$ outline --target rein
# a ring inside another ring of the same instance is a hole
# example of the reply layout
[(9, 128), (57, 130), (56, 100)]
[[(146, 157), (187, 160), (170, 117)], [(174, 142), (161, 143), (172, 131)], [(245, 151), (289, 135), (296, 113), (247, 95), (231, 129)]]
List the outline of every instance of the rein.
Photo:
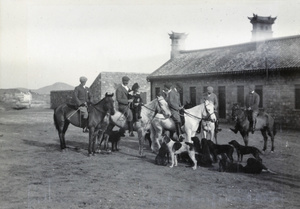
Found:
[[(185, 114), (190, 117), (193, 117), (201, 121), (203, 120), (206, 121), (213, 121), (209, 119), (211, 118), (209, 117), (213, 114), (215, 113), (213, 113), (209, 114), (209, 112), (207, 110), (206, 105), (204, 105), (205, 107), (205, 111), (208, 113), (208, 116), (204, 118), (201, 118), (185, 111), (185, 108), (184, 110), (184, 114), (182, 115), (182, 114), (179, 113), (180, 116), (185, 116), (184, 115)], [(176, 111), (180, 111), (178, 110), (176, 110)], [(171, 109), (174, 109), (175, 110), (174, 108)]]

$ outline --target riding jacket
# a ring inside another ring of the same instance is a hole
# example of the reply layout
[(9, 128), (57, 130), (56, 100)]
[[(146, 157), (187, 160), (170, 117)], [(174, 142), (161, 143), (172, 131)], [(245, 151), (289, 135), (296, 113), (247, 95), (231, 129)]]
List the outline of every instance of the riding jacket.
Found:
[(124, 114), (126, 116), (128, 121), (132, 121), (132, 112), (128, 106), (129, 105), (128, 103), (129, 95), (129, 91), (120, 84), (117, 88), (116, 91), (116, 100), (118, 103), (118, 110)]
[(260, 96), (255, 92), (251, 93), (250, 93), (246, 95), (245, 103), (247, 110), (250, 106), (251, 108), (251, 110), (256, 111), (260, 110), (259, 109)]
[(172, 117), (173, 118), (175, 122), (181, 122), (179, 111), (181, 108), (180, 95), (177, 90), (173, 89), (171, 89), (171, 91), (167, 94), (166, 99), (167, 102), (169, 106), (171, 111)]
[(73, 94), (72, 100), (72, 104), (79, 106), (85, 103), (90, 101), (90, 95), (89, 90), (86, 86), (85, 88), (81, 83), (79, 86), (75, 87)]

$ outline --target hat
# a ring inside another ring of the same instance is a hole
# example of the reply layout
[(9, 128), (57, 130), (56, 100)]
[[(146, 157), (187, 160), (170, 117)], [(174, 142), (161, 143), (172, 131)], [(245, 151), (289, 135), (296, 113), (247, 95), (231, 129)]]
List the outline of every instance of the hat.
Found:
[(255, 90), (255, 85), (251, 84), (250, 83), (249, 88), (252, 92), (253, 91)]
[(208, 85), (207, 90), (208, 92), (212, 93), (213, 91), (213, 87), (209, 86)]
[(87, 78), (83, 76), (81, 77), (80, 78), (80, 82), (86, 82), (87, 80)]
[(131, 79), (127, 76), (123, 76), (122, 79), (122, 81), (129, 81)]
[(133, 91), (138, 89), (140, 87), (138, 83), (134, 83), (132, 87), (132, 89)]
[(168, 83), (166, 84), (164, 84), (164, 88), (171, 89), (172, 85), (173, 84)]

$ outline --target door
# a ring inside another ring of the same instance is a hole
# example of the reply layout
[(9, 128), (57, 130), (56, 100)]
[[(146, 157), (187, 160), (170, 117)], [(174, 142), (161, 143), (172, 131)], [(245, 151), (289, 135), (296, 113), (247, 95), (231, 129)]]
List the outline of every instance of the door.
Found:
[(218, 89), (218, 94), (219, 108), (218, 112), (219, 114), (219, 118), (224, 118), (225, 120), (226, 116), (226, 90), (225, 86), (219, 86)]

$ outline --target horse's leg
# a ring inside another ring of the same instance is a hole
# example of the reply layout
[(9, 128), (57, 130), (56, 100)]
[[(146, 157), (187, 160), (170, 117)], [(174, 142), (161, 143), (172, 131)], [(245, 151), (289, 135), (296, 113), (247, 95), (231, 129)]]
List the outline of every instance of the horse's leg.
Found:
[(266, 129), (262, 129), (261, 132), (262, 136), (263, 134), (264, 142), (263, 151), (264, 153), (267, 147), (267, 142), (268, 136), (267, 138), (267, 133)]
[(273, 130), (269, 130), (268, 133), (269, 137), (270, 135), (271, 141), (271, 145), (272, 143), (271, 147), (271, 151), (273, 154), (274, 150), (274, 139), (275, 137), (273, 132), (271, 131)]
[(197, 161), (195, 157), (195, 152), (193, 151), (188, 151), (188, 154), (192, 161), (193, 161), (194, 165), (192, 168), (194, 169), (192, 170), (196, 170), (197, 168)]
[(65, 138), (65, 134), (67, 130), (70, 123), (70, 122), (66, 120), (65, 122), (64, 120), (63, 128), (64, 129), (60, 130), (60, 137), (59, 135), (61, 144), (61, 149), (65, 149), (66, 147)]
[(151, 123), (150, 128), (150, 133), (151, 147), (152, 152), (156, 151), (154, 150), (154, 146), (156, 139), (157, 136), (158, 138), (156, 130)]
[(248, 144), (249, 132), (247, 131), (242, 131), (241, 134), (243, 138), (245, 146), (248, 146)]
[(104, 148), (107, 152), (109, 148), (108, 144), (109, 140), (109, 135), (108, 134), (104, 134), (104, 145), (105, 143)]
[(92, 151), (93, 146), (92, 148), (93, 141), (95, 137), (95, 127), (89, 127), (89, 142), (88, 149), (88, 153), (89, 157), (91, 155), (93, 150)]
[(144, 146), (145, 134), (145, 130), (144, 132), (143, 128), (139, 128), (137, 131), (139, 140), (139, 153), (140, 157), (145, 157), (144, 152)]

